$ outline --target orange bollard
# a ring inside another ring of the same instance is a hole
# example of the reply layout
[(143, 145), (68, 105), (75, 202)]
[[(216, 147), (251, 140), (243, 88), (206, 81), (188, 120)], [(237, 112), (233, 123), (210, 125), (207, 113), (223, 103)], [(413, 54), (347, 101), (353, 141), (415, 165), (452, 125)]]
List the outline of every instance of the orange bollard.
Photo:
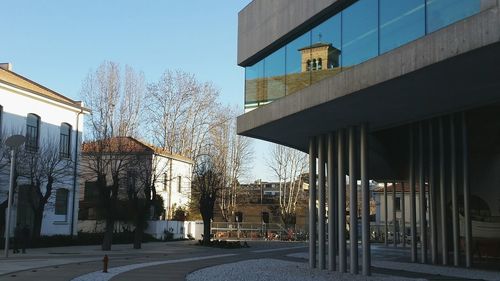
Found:
[(106, 254), (103, 259), (103, 272), (106, 273), (108, 272), (108, 268), (109, 258)]

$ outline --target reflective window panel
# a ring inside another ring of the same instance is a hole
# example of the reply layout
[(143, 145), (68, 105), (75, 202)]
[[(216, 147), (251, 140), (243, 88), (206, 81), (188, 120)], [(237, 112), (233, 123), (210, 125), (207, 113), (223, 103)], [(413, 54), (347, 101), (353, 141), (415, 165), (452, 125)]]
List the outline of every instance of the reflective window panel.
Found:
[(360, 0), (349, 7), (342, 12), (342, 64), (343, 68), (348, 68), (374, 57), (378, 55), (378, 1), (370, 0)]
[(254, 107), (258, 106), (258, 102), (264, 98), (267, 100), (267, 96), (265, 87), (264, 70), (264, 60), (260, 61), (252, 66), (246, 68), (245, 74), (246, 78), (245, 85), (245, 107)]
[(276, 51), (265, 59), (265, 63), (264, 74), (266, 80), (267, 86), (267, 101), (271, 101), (281, 97), (285, 96), (285, 83), (286, 79), (285, 74), (286, 69), (285, 66), (285, 53), (286, 55), (285, 47), (283, 47)]
[(425, 35), (425, 0), (380, 0), (380, 53), (384, 53)]
[(325, 78), (335, 75), (341, 71), (340, 63), (341, 57), (341, 18), (340, 14), (337, 14), (313, 29), (312, 32), (312, 44), (310, 48), (311, 58), (311, 78), (313, 84)]
[(312, 67), (311, 52), (310, 48), (311, 42), (311, 32), (307, 32), (307, 33), (299, 37), (286, 45), (286, 94), (288, 95), (296, 92), (310, 85), (310, 75)]
[(427, 32), (429, 33), (437, 30), (453, 23), (460, 20), (470, 16), (480, 11), (480, 4), (481, 0), (427, 0)]

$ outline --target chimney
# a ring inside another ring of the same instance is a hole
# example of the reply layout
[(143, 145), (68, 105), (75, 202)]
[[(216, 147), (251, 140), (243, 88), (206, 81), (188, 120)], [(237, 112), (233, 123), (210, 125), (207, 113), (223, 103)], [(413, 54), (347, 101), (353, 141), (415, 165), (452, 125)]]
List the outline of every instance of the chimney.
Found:
[(12, 64), (10, 63), (0, 63), (0, 68), (1, 68), (5, 70), (12, 71)]

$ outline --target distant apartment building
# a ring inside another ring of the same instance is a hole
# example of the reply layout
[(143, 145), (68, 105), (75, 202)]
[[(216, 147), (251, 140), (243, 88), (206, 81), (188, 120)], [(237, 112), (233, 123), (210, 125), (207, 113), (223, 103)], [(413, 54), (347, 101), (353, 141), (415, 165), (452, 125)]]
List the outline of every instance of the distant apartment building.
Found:
[[(67, 235), (76, 234), (77, 224), (79, 189), (79, 167), (80, 147), (83, 130), (83, 121), (84, 115), (90, 112), (82, 106), (81, 102), (75, 101), (12, 71), (11, 65), (3, 62), (0, 66), (0, 129), (1, 147), (4, 157), (0, 159), (0, 224), (2, 228), (0, 236), (4, 234), (3, 228), (5, 224), (10, 168), (8, 164), (9, 158), (8, 149), (4, 143), (5, 139), (14, 134), (20, 134), (26, 137), (25, 143), (21, 148), (25, 156), (47, 153), (48, 148), (60, 159), (58, 175), (54, 180), (52, 192), (44, 209), (41, 228), (41, 235)], [(49, 179), (42, 176), (38, 177), (40, 190), (35, 189), (32, 180), (26, 171), (22, 173), (18, 172), (17, 183), (14, 194), (11, 230), (18, 224), (22, 226), (26, 225), (33, 231), (35, 214), (33, 210), (35, 197), (34, 192), (40, 191), (44, 196), (46, 192), (45, 185)], [(22, 164), (28, 170), (27, 163), (18, 163), (18, 167)]]
[[(157, 195), (161, 197), (164, 211), (160, 213), (151, 212), (151, 219), (160, 220), (171, 219), (176, 208), (187, 208), (191, 195), (191, 189), (193, 165), (193, 161), (183, 156), (172, 154), (164, 150), (132, 137), (115, 137), (105, 142), (110, 143), (104, 151), (100, 152), (110, 169), (107, 174), (107, 181), (111, 183), (111, 170), (113, 165), (123, 165), (119, 172), (119, 190), (118, 194), (119, 206), (126, 207), (129, 189), (138, 190), (142, 189), (148, 184), (153, 184)], [(82, 154), (82, 175), (80, 203), (80, 220), (98, 220), (102, 219), (99, 213), (99, 188), (96, 183), (96, 174), (93, 170), (96, 161), (95, 156), (99, 149), (98, 145), (99, 141), (83, 143)], [(123, 162), (118, 164), (118, 160)]]

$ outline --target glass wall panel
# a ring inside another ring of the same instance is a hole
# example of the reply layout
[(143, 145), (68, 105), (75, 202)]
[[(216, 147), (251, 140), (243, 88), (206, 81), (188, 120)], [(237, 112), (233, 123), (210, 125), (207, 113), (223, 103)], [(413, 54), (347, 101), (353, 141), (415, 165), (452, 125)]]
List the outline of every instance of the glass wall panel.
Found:
[(310, 48), (311, 44), (311, 32), (308, 32), (286, 45), (286, 94), (288, 95), (296, 92), (310, 85), (311, 76), (310, 75), (312, 67), (311, 52)]
[(342, 67), (344, 68), (353, 66), (374, 57), (378, 55), (378, 1), (370, 0), (360, 0), (344, 10), (342, 13)]
[(341, 17), (339, 13), (337, 15), (329, 19), (313, 29), (311, 39), (312, 37), (311, 54), (311, 79), (312, 83), (316, 83), (316, 82), (339, 73), (341, 69), (340, 65), (341, 55)]
[(286, 72), (285, 63), (286, 58), (285, 57), (286, 52), (285, 47), (281, 48), (266, 58), (265, 61), (264, 75), (266, 80), (267, 86), (267, 101), (271, 101), (281, 97), (285, 96), (285, 79), (286, 81), (285, 72)]
[(480, 4), (481, 0), (427, 0), (427, 32), (429, 33), (451, 24), (455, 22), (470, 16), (480, 11)]
[(425, 0), (380, 0), (380, 53), (384, 53), (425, 35)]
[(264, 60), (262, 60), (250, 67), (246, 67), (245, 72), (246, 79), (245, 86), (245, 108), (249, 108), (258, 106), (258, 101), (263, 98), (267, 99), (267, 95), (265, 87), (264, 70)]

